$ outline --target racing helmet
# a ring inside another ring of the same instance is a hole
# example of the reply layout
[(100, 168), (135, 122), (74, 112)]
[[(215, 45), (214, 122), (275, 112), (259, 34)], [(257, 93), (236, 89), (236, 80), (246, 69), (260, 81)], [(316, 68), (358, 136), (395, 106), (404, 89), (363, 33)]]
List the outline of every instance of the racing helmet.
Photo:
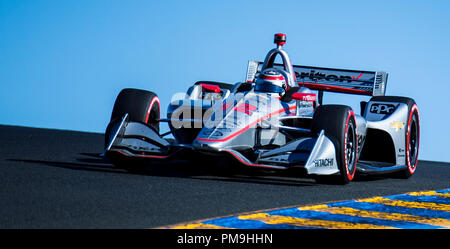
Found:
[(284, 94), (286, 90), (286, 82), (285, 78), (279, 71), (272, 68), (268, 68), (270, 69), (266, 69), (262, 72), (260, 74), (256, 80), (255, 89), (255, 91), (262, 92), (279, 93), (281, 97)]

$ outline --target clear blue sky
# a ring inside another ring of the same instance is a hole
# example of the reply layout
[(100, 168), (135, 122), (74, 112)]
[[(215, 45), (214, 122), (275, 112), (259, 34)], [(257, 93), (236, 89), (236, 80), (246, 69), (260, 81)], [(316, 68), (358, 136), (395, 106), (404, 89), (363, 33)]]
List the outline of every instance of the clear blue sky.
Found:
[[(214, 80), (233, 83), (244, 80), (247, 62), (251, 59), (262, 60), (269, 49), (273, 47), (273, 34), (279, 32), (287, 33), (287, 50), (294, 64), (368, 70), (383, 70), (389, 73), (387, 95), (411, 96), (419, 105), (422, 130), (421, 136), (420, 159), (450, 161), (449, 140), (450, 114), (450, 1), (256, 1), (160, 1), (68, 0), (60, 1), (2, 0), (0, 4), (0, 124), (102, 132), (108, 123), (115, 97), (122, 88), (129, 87), (140, 88), (158, 92), (164, 111), (173, 93), (186, 91), (191, 84), (199, 80)], [(348, 103), (359, 112), (359, 101), (369, 99), (361, 96), (325, 94), (326, 102)]]

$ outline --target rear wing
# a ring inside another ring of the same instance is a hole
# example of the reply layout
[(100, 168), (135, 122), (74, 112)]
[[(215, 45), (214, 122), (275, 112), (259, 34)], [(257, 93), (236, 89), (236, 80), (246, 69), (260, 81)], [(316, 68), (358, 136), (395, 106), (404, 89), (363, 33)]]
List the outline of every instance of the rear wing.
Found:
[[(386, 72), (366, 71), (341, 69), (325, 68), (321, 67), (303, 66), (294, 65), (293, 69), (295, 73), (296, 82), (301, 86), (307, 87), (313, 90), (325, 91), (373, 96), (384, 96), (385, 94), (388, 74)], [(261, 69), (263, 62), (253, 61), (249, 61), (247, 71), (246, 82), (253, 82), (257, 76)], [(274, 66), (283, 69), (283, 64), (274, 64)]]

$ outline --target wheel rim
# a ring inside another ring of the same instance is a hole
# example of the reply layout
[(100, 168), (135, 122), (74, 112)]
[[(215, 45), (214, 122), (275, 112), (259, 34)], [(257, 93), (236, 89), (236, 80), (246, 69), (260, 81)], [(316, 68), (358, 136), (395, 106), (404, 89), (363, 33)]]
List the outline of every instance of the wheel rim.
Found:
[(409, 157), (410, 166), (413, 170), (416, 166), (417, 155), (418, 149), (418, 129), (417, 123), (415, 118), (414, 117), (411, 123), (409, 134), (409, 141), (408, 145)]
[(346, 132), (345, 151), (345, 159), (347, 167), (348, 172), (347, 173), (352, 176), (355, 169), (355, 167), (356, 149), (356, 138), (355, 133), (354, 126), (352, 122), (349, 122), (349, 124)]

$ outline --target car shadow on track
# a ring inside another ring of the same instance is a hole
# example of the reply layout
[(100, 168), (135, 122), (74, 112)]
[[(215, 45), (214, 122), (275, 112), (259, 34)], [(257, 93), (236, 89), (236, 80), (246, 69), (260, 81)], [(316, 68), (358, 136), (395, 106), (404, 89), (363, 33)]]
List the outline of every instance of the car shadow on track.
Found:
[(219, 168), (211, 167), (213, 165), (193, 165), (183, 161), (167, 163), (157, 163), (140, 165), (131, 171), (115, 167), (106, 159), (96, 153), (79, 153), (75, 160), (65, 161), (42, 160), (32, 159), (6, 159), (6, 161), (17, 162), (42, 165), (67, 169), (119, 174), (127, 174), (144, 175), (160, 177), (169, 177), (186, 178), (200, 180), (215, 181), (238, 182), (242, 183), (263, 184), (290, 186), (315, 186), (319, 185), (311, 179), (305, 178), (299, 178), (294, 175), (277, 175), (272, 172), (266, 171), (260, 171), (241, 169), (231, 169), (220, 167)]
[[(314, 180), (296, 172), (283, 173), (283, 172), (264, 171), (245, 168), (214, 167), (217, 165), (194, 165), (184, 161), (180, 161), (168, 163), (155, 163), (142, 165), (138, 165), (134, 170), (125, 170), (114, 166), (106, 159), (98, 153), (79, 153), (75, 160), (66, 162), (46, 160), (18, 159), (5, 159), (8, 161), (20, 162), (37, 164), (74, 170), (93, 171), (100, 172), (126, 174), (144, 175), (162, 177), (168, 177), (187, 178), (201, 180), (234, 182), (291, 186), (313, 186), (324, 185), (324, 183), (316, 183)], [(391, 178), (399, 178), (394, 174), (389, 174), (385, 175), (358, 175), (353, 181), (360, 182), (376, 181)]]

